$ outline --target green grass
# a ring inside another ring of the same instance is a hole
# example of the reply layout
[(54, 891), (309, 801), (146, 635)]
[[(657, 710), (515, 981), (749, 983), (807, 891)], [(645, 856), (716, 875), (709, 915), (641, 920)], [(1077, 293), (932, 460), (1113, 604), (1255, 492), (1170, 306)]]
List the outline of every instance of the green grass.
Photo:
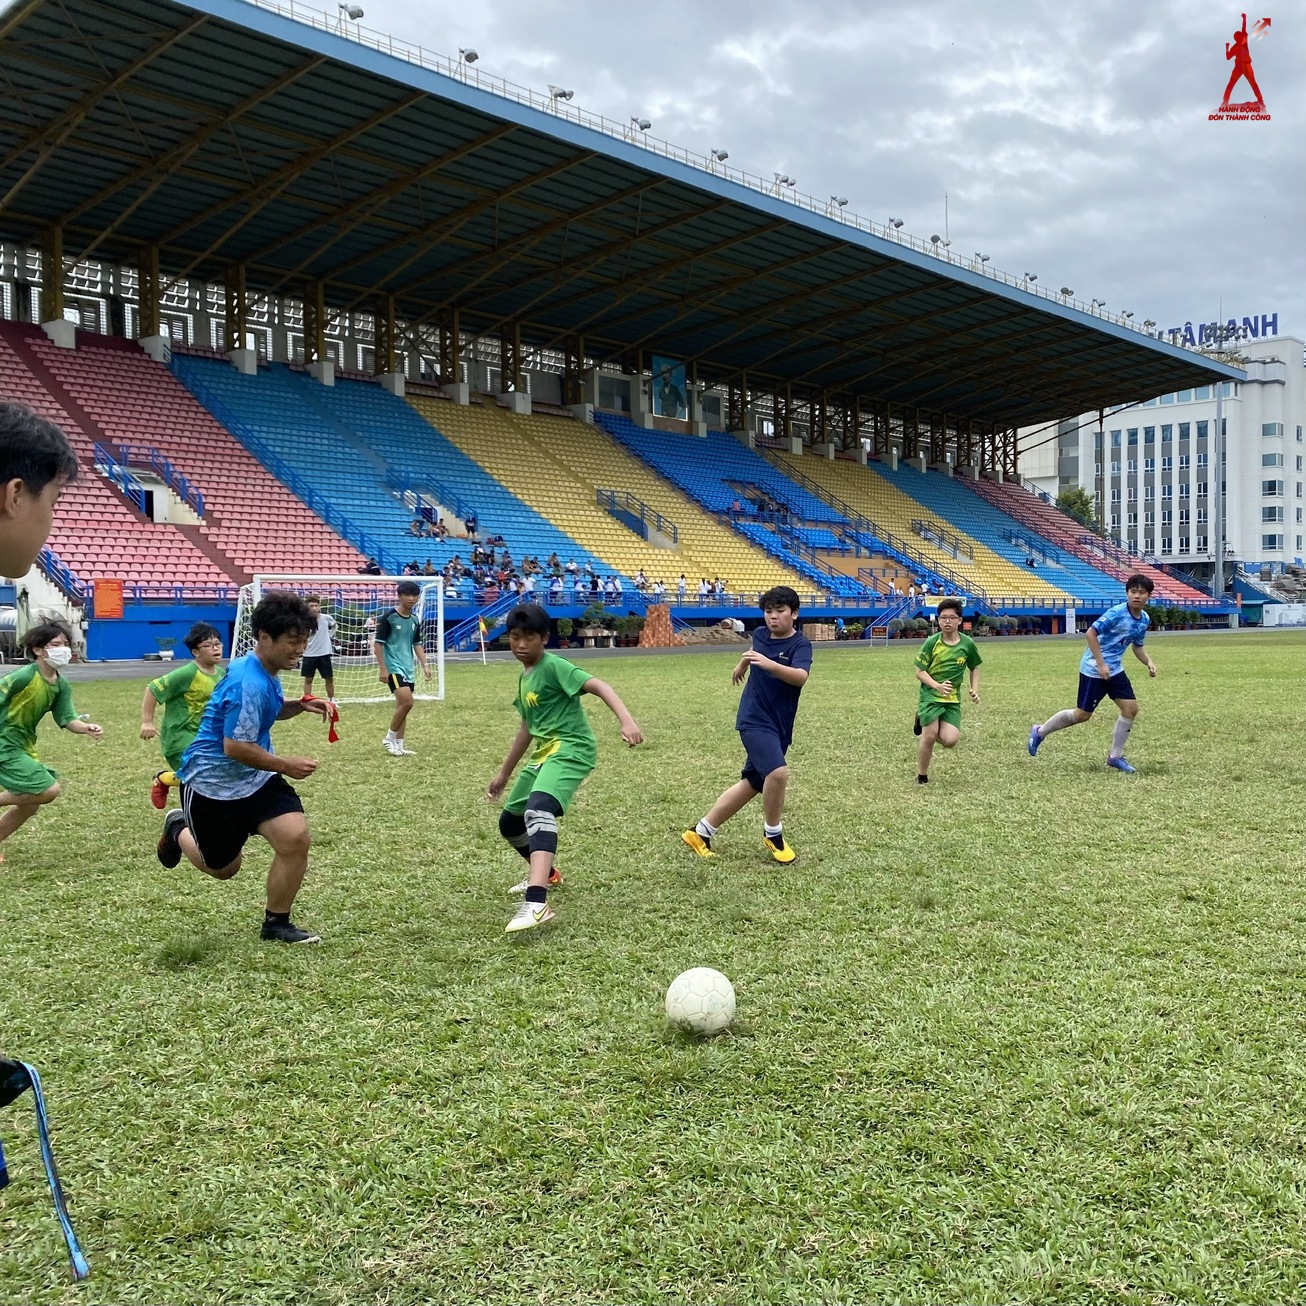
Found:
[[(9, 840), (0, 880), (0, 1045), (43, 1069), (66, 1186), (94, 1277), (72, 1289), (23, 1102), (0, 1115), (15, 1180), (0, 1196), (0, 1301), (15, 1302), (687, 1301), (1266, 1302), (1301, 1300), (1306, 1273), (1304, 1186), (1302, 636), (1158, 636), (1129, 753), (1138, 777), (1104, 769), (1112, 711), (1025, 756), (1027, 725), (1072, 701), (1079, 645), (986, 640), (983, 707), (966, 709), (960, 748), (937, 756), (930, 787), (913, 788), (913, 644), (820, 651), (799, 714), (786, 831), (801, 857), (788, 869), (765, 861), (755, 808), (724, 829), (713, 862), (692, 858), (677, 836), (739, 772), (730, 654), (596, 661), (638, 718), (649, 742), (628, 752), (603, 706), (592, 703), (602, 759), (562, 827), (558, 924), (522, 941), (502, 935), (519, 866), (481, 793), (510, 741), (515, 667), (454, 666), (446, 704), (418, 705), (408, 736), (421, 756), (396, 762), (382, 753), (383, 708), (346, 709), (344, 742), (329, 750), (315, 721), (278, 727), (279, 750), (315, 751), (323, 767), (302, 786), (316, 845), (297, 915), (326, 936), (315, 951), (259, 944), (264, 845), (230, 884), (157, 866), (147, 781), (157, 754), (134, 736), (140, 684), (95, 682), (76, 696), (109, 731), (103, 745), (50, 732), (41, 747), (66, 782), (66, 796)], [(667, 1033), (660, 1007), (668, 980), (691, 964), (715, 965), (733, 979), (740, 1003), (733, 1033), (704, 1044)]]

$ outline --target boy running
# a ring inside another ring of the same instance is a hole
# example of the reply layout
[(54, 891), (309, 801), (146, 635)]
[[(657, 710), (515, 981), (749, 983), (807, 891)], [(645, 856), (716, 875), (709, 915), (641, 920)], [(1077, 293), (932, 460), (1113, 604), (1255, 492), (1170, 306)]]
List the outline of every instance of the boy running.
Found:
[[(169, 769), (155, 773), (151, 788), (151, 801), (158, 810), (166, 808), (169, 788), (178, 786), (176, 771), (180, 768), (182, 756), (194, 738), (210, 696), (226, 672), (220, 664), (223, 650), (221, 635), (212, 625), (203, 622), (194, 624), (182, 642), (192, 655), (193, 660), (149, 682), (142, 699), (140, 737), (143, 741), (161, 737), (162, 754)], [(156, 703), (165, 704), (162, 731), (153, 724)]]
[(974, 641), (960, 630), (964, 606), (959, 598), (944, 598), (936, 607), (939, 631), (926, 639), (915, 661), (916, 678), (920, 686), (914, 733), (919, 735), (917, 785), (926, 784), (935, 742), (950, 750), (959, 741), (961, 718), (960, 689), (966, 668), (970, 670), (969, 698), (978, 706), (981, 657)]
[(421, 592), (419, 582), (406, 580), (398, 583), (396, 589), (396, 605), (380, 618), (376, 625), (373, 652), (377, 662), (380, 681), (390, 689), (396, 701), (390, 727), (383, 742), (386, 751), (395, 756), (415, 755), (404, 744), (405, 721), (414, 703), (414, 656), (428, 681), (431, 675), (422, 641), (421, 622), (412, 613)]
[(59, 671), (70, 662), (72, 654), (69, 630), (62, 622), (44, 622), (30, 629), (22, 643), (32, 661), (29, 666), (11, 673), (0, 680), (0, 806), (6, 809), (0, 817), (0, 843), (33, 816), (40, 807), (56, 800), (61, 791), (54, 772), (38, 760), (35, 752), (37, 724), (48, 711), (60, 728), (100, 740), (103, 728), (77, 718), (69, 683)]
[(621, 740), (632, 747), (642, 742), (642, 732), (612, 687), (558, 656), (544, 651), (550, 628), (548, 614), (537, 603), (515, 607), (505, 621), (511, 651), (522, 667), (514, 704), (522, 720), (501, 767), (487, 787), (487, 799), (498, 801), (520, 760), (532, 750), (503, 807), (499, 822), (500, 834), (529, 862), (529, 877), (509, 891), (525, 897), (506, 927), (507, 934), (528, 930), (552, 921), (556, 914), (547, 902), (547, 888), (562, 883), (554, 868), (559, 818), (565, 814), (582, 782), (597, 763), (597, 743), (579, 695), (590, 694), (600, 699), (619, 720)]
[(330, 709), (325, 700), (285, 703), (278, 675), (295, 667), (316, 624), (298, 595), (273, 591), (263, 597), (250, 614), (254, 651), (233, 661), (209, 701), (194, 741), (185, 751), (180, 769), (183, 809), (168, 812), (157, 848), (158, 859), (168, 869), (177, 866), (183, 854), (198, 869), (218, 880), (232, 879), (241, 868), (244, 844), (257, 833), (273, 847), (274, 856), (267, 873), (266, 910), (260, 938), (287, 943), (317, 943), (320, 937), (295, 925), (289, 916), (308, 867), (309, 832), (301, 801), (286, 779), (305, 779), (317, 769), (317, 761), (302, 756), (278, 757), (271, 751), (271, 724), (310, 711), (325, 717)]
[(765, 625), (754, 630), (752, 647), (742, 655), (730, 678), (735, 685), (748, 676), (738, 709), (736, 724), (747, 758), (739, 781), (721, 794), (707, 815), (680, 837), (699, 857), (712, 857), (711, 841), (720, 826), (760, 793), (764, 803), (764, 844), (776, 862), (790, 863), (798, 854), (783, 838), (782, 817), (788, 774), (786, 759), (801, 690), (809, 678), (813, 650), (807, 637), (794, 629), (800, 603), (797, 593), (787, 586), (776, 586), (760, 596)]
[(334, 636), (337, 624), (334, 617), (321, 611), (321, 597), (316, 594), (310, 594), (305, 599), (311, 615), (316, 623), (316, 629), (307, 642), (300, 669), (303, 680), (303, 696), (312, 695), (314, 676), (322, 675), (327, 701), (334, 704), (334, 682), (332, 657)]
[(1136, 719), (1138, 707), (1134, 690), (1122, 667), (1126, 648), (1132, 648), (1136, 658), (1145, 665), (1151, 678), (1157, 676), (1157, 668), (1142, 646), (1151, 620), (1143, 609), (1153, 593), (1153, 583), (1146, 575), (1133, 574), (1126, 581), (1126, 602), (1111, 607), (1090, 626), (1086, 634), (1087, 648), (1081, 657), (1077, 706), (1056, 713), (1046, 722), (1031, 726), (1027, 747), (1030, 756), (1035, 756), (1043, 739), (1050, 733), (1088, 721), (1104, 697), (1111, 697), (1119, 711), (1106, 763), (1109, 767), (1131, 775), (1136, 770), (1123, 756), (1126, 741)]

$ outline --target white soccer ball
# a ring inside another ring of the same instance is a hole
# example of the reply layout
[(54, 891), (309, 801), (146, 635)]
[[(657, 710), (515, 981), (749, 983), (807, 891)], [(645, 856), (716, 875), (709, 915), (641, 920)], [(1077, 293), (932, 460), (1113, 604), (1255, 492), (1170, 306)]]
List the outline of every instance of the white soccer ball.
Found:
[(712, 968), (696, 967), (683, 972), (673, 980), (666, 993), (665, 1012), (671, 1024), (681, 1030), (701, 1036), (712, 1036), (720, 1033), (728, 1027), (735, 1013), (736, 1001), (733, 987), (725, 975)]

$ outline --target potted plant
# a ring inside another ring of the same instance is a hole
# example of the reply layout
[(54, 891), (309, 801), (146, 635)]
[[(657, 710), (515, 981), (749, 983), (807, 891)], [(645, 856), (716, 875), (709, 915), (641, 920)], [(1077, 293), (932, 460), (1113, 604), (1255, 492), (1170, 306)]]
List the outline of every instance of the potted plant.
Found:
[(858, 640), (862, 637), (865, 627), (863, 623), (853, 622), (845, 626), (845, 637), (850, 640)]
[(569, 618), (561, 618), (556, 621), (556, 629), (560, 648), (570, 648), (569, 641), (574, 629), (574, 622)]
[(903, 637), (904, 627), (904, 621), (900, 618), (893, 618), (887, 624), (887, 628), (890, 638), (898, 639)]
[(163, 661), (172, 661), (174, 656), (174, 651), (177, 641), (175, 637), (158, 637), (156, 640), (159, 650), (159, 658)]

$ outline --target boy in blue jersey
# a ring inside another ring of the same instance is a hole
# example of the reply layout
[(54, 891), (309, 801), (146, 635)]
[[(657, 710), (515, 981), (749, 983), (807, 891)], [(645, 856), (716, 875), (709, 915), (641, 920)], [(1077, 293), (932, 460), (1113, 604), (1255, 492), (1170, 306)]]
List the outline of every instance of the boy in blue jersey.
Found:
[(316, 771), (317, 761), (304, 756), (278, 757), (271, 751), (271, 724), (310, 711), (326, 717), (330, 708), (324, 700), (285, 703), (278, 675), (297, 666), (307, 641), (318, 626), (306, 603), (295, 594), (273, 591), (264, 596), (250, 615), (255, 650), (231, 663), (226, 677), (211, 694), (194, 740), (185, 751), (178, 771), (184, 808), (168, 812), (157, 848), (158, 859), (168, 869), (177, 866), (183, 854), (196, 868), (219, 880), (231, 879), (240, 870), (245, 842), (256, 833), (272, 845), (274, 856), (267, 875), (266, 913), (261, 932), (262, 939), (290, 943), (317, 943), (320, 937), (295, 925), (289, 916), (308, 867), (309, 832), (301, 801), (286, 779), (305, 779)]
[(1126, 741), (1136, 719), (1138, 706), (1133, 688), (1123, 669), (1124, 654), (1130, 647), (1153, 679), (1157, 674), (1157, 668), (1142, 646), (1150, 622), (1144, 607), (1153, 593), (1153, 583), (1146, 575), (1134, 574), (1126, 582), (1126, 602), (1113, 606), (1092, 623), (1086, 635), (1087, 647), (1081, 659), (1077, 706), (1054, 714), (1047, 722), (1031, 726), (1027, 747), (1030, 756), (1035, 756), (1043, 739), (1050, 733), (1088, 721), (1103, 698), (1110, 697), (1120, 711), (1106, 763), (1108, 767), (1131, 774), (1136, 770), (1123, 757)]
[(421, 592), (419, 582), (399, 581), (396, 588), (396, 605), (377, 621), (373, 645), (380, 681), (390, 689), (396, 701), (390, 727), (383, 742), (386, 751), (395, 756), (414, 755), (404, 744), (405, 721), (414, 703), (414, 659), (420, 664), (425, 678), (429, 681), (431, 674), (422, 641), (422, 624), (413, 611)]
[(752, 644), (732, 671), (732, 684), (748, 678), (735, 721), (747, 758), (739, 781), (721, 794), (707, 815), (680, 837), (699, 857), (713, 857), (711, 842), (719, 827), (761, 793), (764, 811), (764, 843), (777, 863), (792, 863), (797, 853), (783, 838), (782, 815), (788, 776), (786, 753), (791, 741), (800, 692), (809, 677), (813, 650), (807, 637), (794, 628), (800, 603), (797, 593), (787, 586), (777, 586), (763, 594), (760, 601), (766, 624), (754, 631)]

